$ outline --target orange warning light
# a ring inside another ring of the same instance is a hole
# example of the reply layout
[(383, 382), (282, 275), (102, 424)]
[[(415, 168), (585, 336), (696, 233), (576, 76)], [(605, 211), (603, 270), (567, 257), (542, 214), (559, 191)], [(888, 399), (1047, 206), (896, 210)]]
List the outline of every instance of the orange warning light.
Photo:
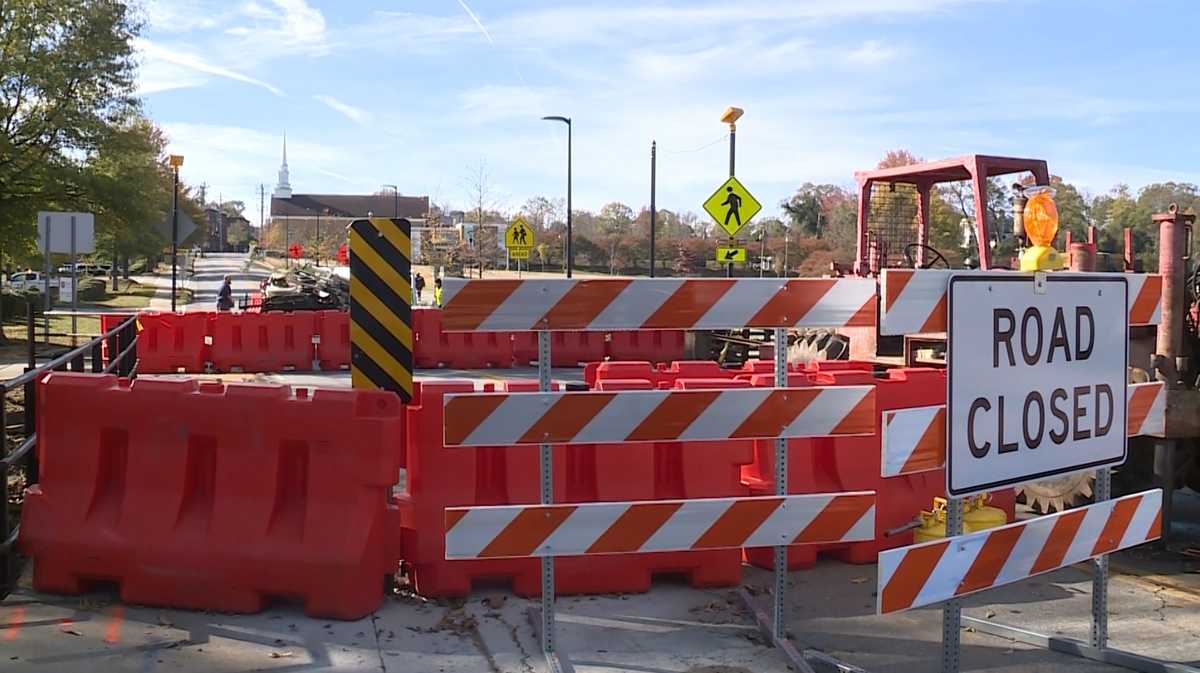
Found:
[(1055, 191), (1048, 187), (1034, 187), (1026, 190), (1025, 193), (1028, 199), (1023, 212), (1025, 232), (1033, 245), (1047, 247), (1052, 245), (1059, 227), (1059, 218), (1054, 199)]

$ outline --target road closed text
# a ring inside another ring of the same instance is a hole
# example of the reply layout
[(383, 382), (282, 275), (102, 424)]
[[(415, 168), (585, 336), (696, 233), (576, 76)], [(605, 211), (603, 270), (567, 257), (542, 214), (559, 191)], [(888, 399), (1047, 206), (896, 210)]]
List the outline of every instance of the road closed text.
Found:
[(1125, 442), (1126, 315), (1124, 283), (1048, 281), (1045, 294), (1034, 293), (1032, 280), (1015, 280), (1004, 282), (952, 282), (952, 310), (960, 314), (951, 317), (948, 433), (951, 494), (1054, 475), (1123, 459)]
[[(967, 439), (970, 452), (975, 458), (985, 458), (992, 450), (1000, 454), (1017, 452), (1020, 446), (1033, 451), (1046, 444), (1057, 445), (1104, 436), (1113, 431), (1114, 403), (1118, 399), (1108, 382), (1027, 391), (1023, 399), (1014, 399), (1002, 394), (994, 399), (984, 396), (975, 397), (967, 411)], [(998, 376), (1008, 375), (1021, 363), (1025, 366), (1051, 365), (1057, 359), (1061, 362), (1086, 363), (1095, 351), (1095, 317), (1088, 306), (1075, 306), (1071, 318), (1061, 306), (1055, 308), (1053, 316), (1044, 316), (1037, 307), (1029, 307), (1019, 316), (1009, 307), (994, 308), (992, 312), (992, 366)], [(1015, 414), (1020, 416), (1019, 433), (1005, 432)]]

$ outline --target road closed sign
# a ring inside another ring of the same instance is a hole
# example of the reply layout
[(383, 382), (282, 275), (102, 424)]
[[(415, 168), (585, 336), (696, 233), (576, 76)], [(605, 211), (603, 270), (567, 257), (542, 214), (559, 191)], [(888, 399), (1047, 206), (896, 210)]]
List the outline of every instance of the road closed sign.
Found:
[(947, 446), (947, 492), (956, 497), (1124, 462), (1126, 452), (1126, 404), (1128, 321), (1126, 280), (1118, 276), (1060, 274), (1019, 275), (993, 272), (956, 275), (949, 280)]

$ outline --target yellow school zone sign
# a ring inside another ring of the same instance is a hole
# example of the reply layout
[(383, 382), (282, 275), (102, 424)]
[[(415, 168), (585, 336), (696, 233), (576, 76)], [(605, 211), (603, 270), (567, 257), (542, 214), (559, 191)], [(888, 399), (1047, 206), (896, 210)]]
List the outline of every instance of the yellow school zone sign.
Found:
[(704, 202), (703, 208), (731, 237), (736, 235), (763, 207), (736, 178), (731, 176)]
[(522, 217), (517, 217), (507, 228), (505, 232), (505, 246), (511, 259), (528, 259), (535, 242), (535, 232)]

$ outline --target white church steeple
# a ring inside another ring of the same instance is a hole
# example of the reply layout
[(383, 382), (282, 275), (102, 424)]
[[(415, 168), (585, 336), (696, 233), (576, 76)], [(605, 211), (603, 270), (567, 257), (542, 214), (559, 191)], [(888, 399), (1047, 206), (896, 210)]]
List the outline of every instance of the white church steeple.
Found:
[(287, 162), (286, 145), (286, 133), (284, 133), (283, 140), (283, 146), (282, 163), (278, 173), (278, 181), (273, 196), (279, 198), (291, 198), (292, 194), (292, 189), (289, 182), (289, 171)]

